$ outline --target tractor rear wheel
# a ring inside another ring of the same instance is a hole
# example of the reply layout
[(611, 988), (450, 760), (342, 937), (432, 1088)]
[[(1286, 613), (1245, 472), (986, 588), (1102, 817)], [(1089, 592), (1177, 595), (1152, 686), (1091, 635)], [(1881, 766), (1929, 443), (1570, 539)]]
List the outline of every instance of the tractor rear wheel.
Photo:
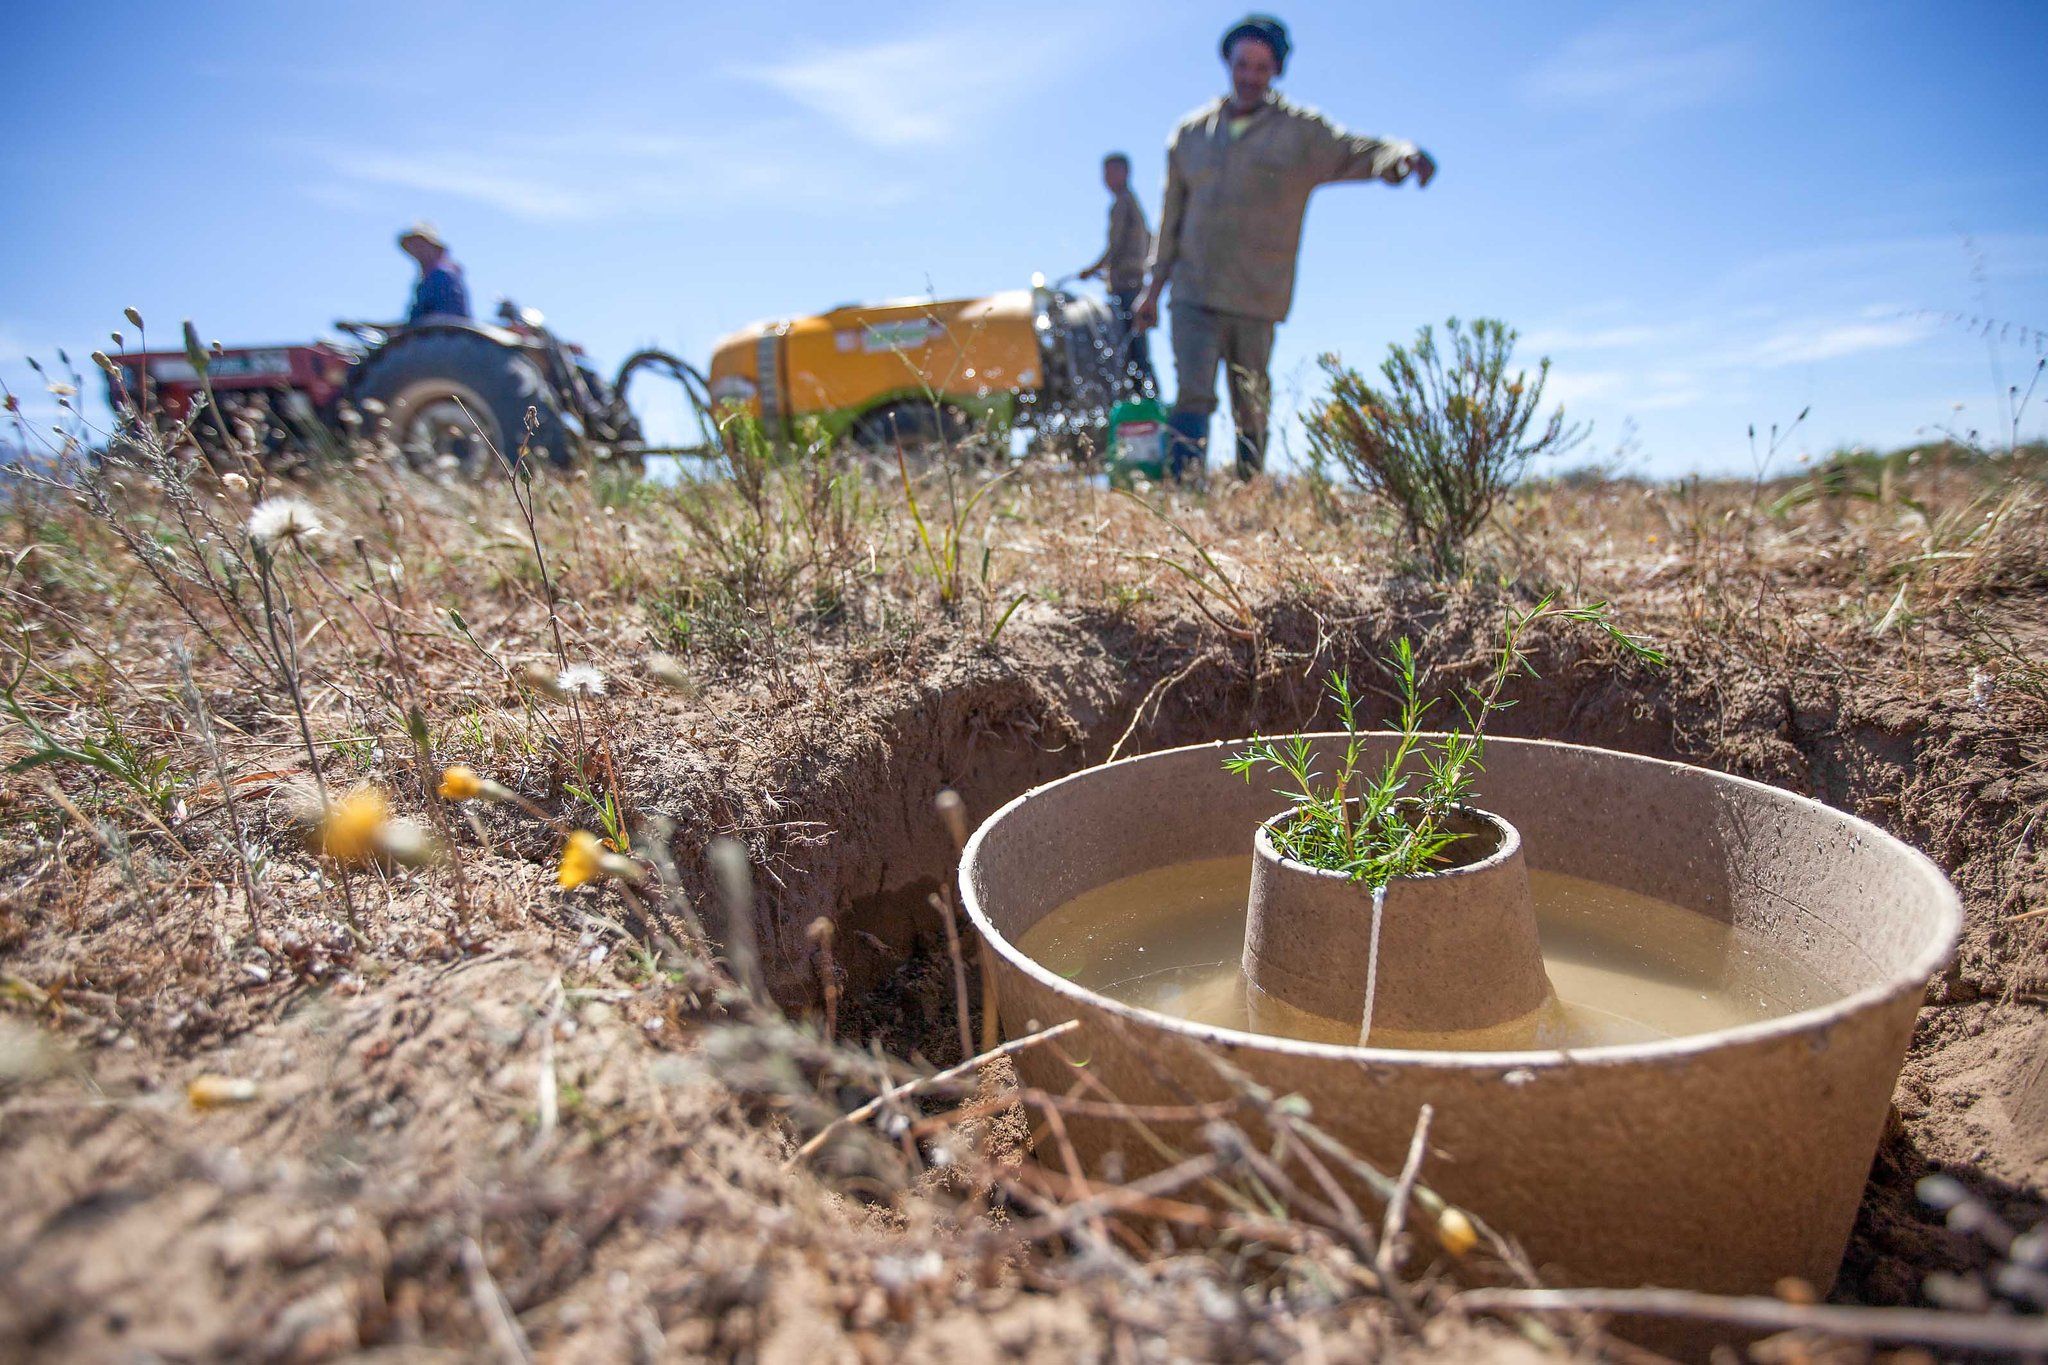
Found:
[[(407, 459), (422, 468), (450, 460), (469, 474), (485, 474), (518, 459), (523, 446), (528, 455), (564, 467), (572, 462), (577, 446), (554, 392), (536, 363), (518, 350), (472, 332), (450, 330), (401, 335), (365, 359), (351, 389), (355, 402), (381, 402), (383, 426)], [(527, 411), (533, 410), (538, 424), (530, 434), (527, 429)]]

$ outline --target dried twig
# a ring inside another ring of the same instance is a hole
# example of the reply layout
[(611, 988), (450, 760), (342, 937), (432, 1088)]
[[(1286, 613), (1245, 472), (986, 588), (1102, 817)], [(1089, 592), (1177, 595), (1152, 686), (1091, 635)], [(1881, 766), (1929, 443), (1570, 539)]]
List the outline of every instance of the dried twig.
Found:
[(940, 913), (944, 926), (953, 980), (958, 1034), (963, 1057), (975, 1052), (965, 963), (960, 941), (956, 917), (950, 893), (935, 893), (928, 897), (929, 901)]
[(864, 1121), (887, 1105), (925, 1090), (959, 1078), (996, 1059), (1013, 1055), (1036, 1045), (1072, 1032), (1080, 1027), (1079, 1020), (1069, 1020), (1009, 1042), (928, 1077), (916, 1078), (893, 1087), (832, 1122), (800, 1146), (785, 1165), (785, 1169), (793, 1167), (817, 1151), (836, 1134)]
[(840, 988), (833, 950), (835, 928), (829, 917), (821, 916), (813, 920), (806, 932), (806, 937), (818, 947), (820, 988), (824, 999), (824, 1038), (828, 1044), (836, 1042), (837, 1018)]
[(543, 1153), (552, 1140), (559, 1118), (558, 1082), (555, 1063), (556, 1034), (564, 1001), (561, 979), (558, 973), (547, 988), (548, 1010), (542, 1022), (542, 1038), (536, 1101), (537, 1117), (535, 1132), (526, 1156), (531, 1159)]
[(1211, 1153), (1196, 1156), (1166, 1169), (1126, 1184), (1105, 1187), (1089, 1197), (1066, 1205), (1056, 1212), (1017, 1225), (1007, 1233), (1008, 1237), (1027, 1242), (1060, 1236), (1107, 1213), (1130, 1208), (1153, 1198), (1205, 1180), (1223, 1170), (1228, 1165), (1224, 1158)]
[[(999, 1035), (998, 989), (990, 947), (984, 940), (977, 943), (977, 963), (981, 986), (982, 1020), (979, 1049), (985, 1052), (996, 1047)], [(968, 834), (965, 802), (954, 789), (944, 788), (936, 795), (934, 806), (951, 839), (956, 856), (964, 852)], [(965, 1003), (965, 984), (960, 975), (962, 959), (955, 948), (956, 987), (962, 1026), (963, 1054), (974, 1050), (967, 1037), (968, 1012)], [(946, 890), (945, 911), (950, 948), (954, 947), (957, 931), (952, 908), (952, 888)]]
[(1922, 1309), (1898, 1309), (1799, 1304), (1762, 1296), (1738, 1297), (1668, 1289), (1540, 1289), (1483, 1288), (1464, 1291), (1449, 1302), (1469, 1312), (1518, 1313), (1612, 1313), (1706, 1321), (1762, 1332), (1806, 1331), (1853, 1340), (1903, 1342), (1961, 1350), (2048, 1353), (2048, 1319)]
[(1226, 657), (1213, 649), (1197, 656), (1177, 672), (1162, 679), (1149, 690), (1134, 710), (1130, 722), (1111, 749), (1105, 761), (1116, 761), (1123, 749), (1144, 722), (1149, 712), (1154, 713), (1163, 702), (1165, 695), (1189, 677), (1204, 664), (1221, 660)]
[(533, 1358), (529, 1343), (490, 1271), (481, 1247), (473, 1237), (465, 1237), (461, 1247), (461, 1259), (469, 1284), (472, 1300), (480, 1317), (488, 1329), (491, 1341), (501, 1359), (514, 1365), (530, 1365)]
[(1421, 1106), (1405, 1161), (1393, 1194), (1388, 1201), (1375, 1264), (1383, 1279), (1391, 1283), (1399, 1269), (1398, 1243), (1403, 1231), (1407, 1211), (1426, 1151), (1428, 1131), (1433, 1117), (1433, 1107), (1426, 1103)]

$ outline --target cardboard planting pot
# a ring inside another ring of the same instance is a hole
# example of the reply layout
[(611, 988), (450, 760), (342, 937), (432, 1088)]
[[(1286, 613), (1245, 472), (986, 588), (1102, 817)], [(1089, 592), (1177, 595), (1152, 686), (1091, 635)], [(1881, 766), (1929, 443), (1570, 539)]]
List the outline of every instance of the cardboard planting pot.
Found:
[[(1126, 1103), (1172, 1105), (1232, 1095), (1212, 1056), (1312, 1105), (1314, 1121), (1386, 1172), (1398, 1171), (1423, 1103), (1436, 1110), (1423, 1180), (1516, 1239), (1559, 1282), (1766, 1294), (1786, 1275), (1826, 1289), (1838, 1270), (1927, 980), (1948, 960), (1961, 922), (1958, 896), (1930, 860), (1866, 822), (1784, 790), (1671, 762), (1542, 741), (1490, 739), (1480, 800), (1520, 830), (1526, 863), (1670, 901), (1731, 924), (1803, 965), (1837, 994), (1831, 1003), (1755, 1024), (1681, 1039), (1567, 1052), (1400, 1050), (1299, 1041), (1194, 1025), (1083, 990), (1020, 953), (1015, 941), (1038, 920), (1079, 893), (1152, 868), (1241, 852), (1250, 878), (1254, 831), (1285, 803), (1221, 768), (1243, 740), (1172, 750), (1090, 769), (1025, 793), (989, 818), (969, 841), (960, 870), (963, 900), (994, 966), (1002, 1028), (1011, 1038), (1071, 1018), (1083, 1025), (1061, 1047)], [(1070, 1137), (1093, 1170), (1113, 1156), (1127, 1179), (1158, 1167), (1161, 1159), (1124, 1123), (1070, 1118)], [(1034, 1048), (1016, 1059), (1025, 1083), (1064, 1093), (1075, 1075), (1053, 1048)], [(1199, 1131), (1167, 1129), (1186, 1152), (1204, 1149)], [(1342, 736), (1317, 736), (1327, 764)]]
[(1461, 807), (1445, 826), (1463, 838), (1451, 846), (1452, 864), (1429, 874), (1393, 879), (1385, 889), (1375, 944), (1372, 889), (1340, 873), (1319, 869), (1281, 854), (1274, 838), (1286, 814), (1256, 827), (1243, 958), (1251, 1020), (1259, 1031), (1315, 1041), (1470, 1049), (1531, 1043), (1554, 993), (1545, 971), (1522, 841), (1515, 827), (1491, 812)]

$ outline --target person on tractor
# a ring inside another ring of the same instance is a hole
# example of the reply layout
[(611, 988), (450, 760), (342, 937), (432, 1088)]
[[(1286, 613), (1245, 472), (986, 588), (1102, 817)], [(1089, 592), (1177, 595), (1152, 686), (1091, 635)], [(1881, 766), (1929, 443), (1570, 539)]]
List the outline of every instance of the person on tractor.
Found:
[(1217, 406), (1217, 364), (1226, 366), (1236, 437), (1236, 473), (1248, 480), (1263, 470), (1267, 430), (1268, 368), (1275, 329), (1290, 311), (1301, 232), (1309, 195), (1319, 185), (1353, 179), (1427, 185), (1437, 169), (1434, 159), (1410, 142), (1352, 134), (1312, 109), (1293, 103), (1271, 89), (1291, 50), (1285, 24), (1270, 15), (1252, 13), (1226, 31), (1220, 43), (1232, 90), (1184, 117), (1170, 135), (1161, 222), (1148, 286), (1134, 308), (1135, 327), (1156, 326), (1162, 296), (1171, 284), (1171, 339), (1180, 388), (1171, 414), (1176, 472), (1203, 469), (1211, 418)]
[(431, 224), (418, 222), (401, 233), (397, 240), (398, 247), (417, 263), (419, 270), (405, 322), (411, 326), (429, 317), (471, 318), (469, 300), (462, 269), (449, 253), (445, 242)]
[(1111, 195), (1107, 245), (1101, 257), (1078, 273), (1081, 280), (1104, 277), (1125, 350), (1122, 368), (1136, 391), (1150, 395), (1157, 387), (1145, 332), (1132, 326), (1133, 309), (1145, 285), (1147, 262), (1153, 239), (1141, 205), (1129, 187), (1130, 160), (1123, 152), (1112, 152), (1102, 163), (1102, 182)]

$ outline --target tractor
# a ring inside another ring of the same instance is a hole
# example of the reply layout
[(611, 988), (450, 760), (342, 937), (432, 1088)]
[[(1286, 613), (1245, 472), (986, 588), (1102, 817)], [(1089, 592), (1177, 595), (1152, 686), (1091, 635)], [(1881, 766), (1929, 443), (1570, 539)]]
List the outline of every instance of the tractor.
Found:
[(367, 434), (387, 436), (410, 463), (481, 473), (523, 454), (564, 467), (583, 459), (638, 470), (649, 453), (708, 454), (696, 447), (650, 451), (625, 398), (633, 378), (652, 370), (682, 383), (707, 442), (711, 439), (707, 390), (702, 376), (678, 357), (653, 349), (633, 353), (609, 381), (593, 369), (581, 347), (557, 338), (538, 311), (506, 301), (499, 306), (496, 324), (449, 317), (429, 318), (413, 325), (343, 321), (335, 326), (358, 343), (356, 347), (326, 342), (217, 349), (198, 359), (183, 350), (124, 354), (110, 383), (112, 403), (145, 402), (174, 422), (186, 419), (209, 388), (217, 413), (200, 412), (193, 434), (202, 451), (218, 445), (228, 425), (246, 425), (268, 458), (285, 459), (291, 450), (318, 444), (314, 427), (334, 431), (357, 425)]
[[(343, 321), (335, 326), (357, 344), (314, 343), (124, 354), (108, 384), (116, 411), (132, 402), (178, 422), (195, 413), (194, 439), (203, 451), (220, 448), (231, 429), (245, 426), (268, 460), (283, 462), (337, 430), (386, 437), (414, 465), (483, 473), (522, 457), (568, 466), (585, 460), (640, 471), (647, 455), (717, 458), (733, 435), (719, 424), (736, 413), (751, 416), (777, 446), (810, 432), (880, 453), (950, 447), (972, 432), (1025, 432), (1033, 447), (1085, 461), (1100, 453), (1107, 411), (1131, 390), (1121, 330), (1103, 302), (1035, 279), (1032, 287), (975, 298), (846, 305), (820, 315), (755, 324), (716, 343), (708, 376), (671, 353), (647, 349), (630, 354), (609, 381), (594, 369), (581, 347), (558, 339), (537, 311), (503, 301), (494, 324), (434, 316), (412, 325)], [(627, 400), (632, 380), (651, 371), (681, 384), (695, 423), (694, 444), (649, 448)]]

